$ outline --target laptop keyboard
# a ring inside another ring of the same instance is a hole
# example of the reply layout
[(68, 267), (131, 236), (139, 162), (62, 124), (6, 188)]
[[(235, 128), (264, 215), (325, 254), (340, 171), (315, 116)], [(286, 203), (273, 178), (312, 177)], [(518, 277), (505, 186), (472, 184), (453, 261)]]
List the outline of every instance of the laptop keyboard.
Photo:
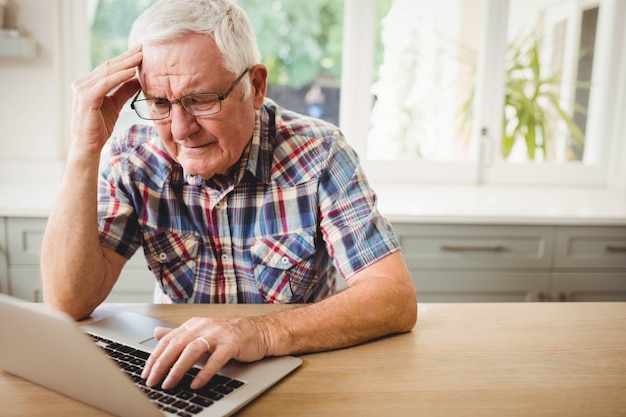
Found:
[(197, 390), (192, 390), (189, 386), (199, 369), (194, 367), (187, 373), (179, 385), (175, 389), (164, 390), (159, 387), (147, 387), (144, 380), (140, 376), (146, 361), (149, 356), (149, 353), (132, 348), (95, 335), (89, 334), (97, 345), (101, 347), (107, 355), (116, 362), (119, 366), (150, 399), (163, 411), (183, 417), (192, 417), (244, 385), (245, 382), (219, 374), (215, 375), (205, 386)]

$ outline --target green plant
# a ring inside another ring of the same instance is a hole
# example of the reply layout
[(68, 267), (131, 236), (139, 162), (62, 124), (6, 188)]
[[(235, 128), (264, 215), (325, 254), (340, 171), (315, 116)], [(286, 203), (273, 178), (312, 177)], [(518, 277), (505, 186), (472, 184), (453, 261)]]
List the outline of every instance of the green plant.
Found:
[[(513, 147), (517, 140), (523, 140), (526, 145), (528, 160), (535, 160), (537, 150), (541, 149), (544, 155), (548, 155), (548, 147), (555, 133), (558, 121), (562, 121), (566, 127), (568, 133), (573, 141), (580, 146), (584, 143), (584, 135), (572, 119), (561, 106), (558, 90), (561, 84), (561, 73), (543, 75), (542, 66), (540, 59), (540, 42), (534, 35), (518, 43), (512, 43), (509, 48), (506, 59), (506, 75), (502, 151), (503, 158), (508, 158)], [(585, 111), (577, 107), (576, 111)]]
[[(584, 143), (584, 135), (572, 118), (561, 106), (559, 92), (561, 81), (561, 73), (557, 72), (545, 75), (540, 58), (541, 44), (540, 39), (533, 35), (509, 44), (505, 58), (505, 90), (501, 150), (503, 159), (507, 159), (517, 141), (525, 141), (528, 159), (534, 161), (540, 148), (543, 155), (550, 155), (559, 122), (564, 125), (572, 142), (570, 146), (582, 147)], [(471, 119), (474, 92), (472, 88), (470, 96), (461, 108), (464, 128)], [(574, 111), (584, 114), (587, 110), (576, 105)], [(589, 88), (582, 83), (577, 83), (578, 88)]]

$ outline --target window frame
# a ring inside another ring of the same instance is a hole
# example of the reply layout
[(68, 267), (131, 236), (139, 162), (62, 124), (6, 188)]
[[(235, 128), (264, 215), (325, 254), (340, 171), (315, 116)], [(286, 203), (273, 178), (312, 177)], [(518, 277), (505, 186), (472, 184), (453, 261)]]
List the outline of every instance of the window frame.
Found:
[[(544, 163), (511, 164), (494, 162), (487, 172), (486, 184), (501, 185), (613, 187), (626, 188), (625, 168), (626, 162), (626, 147), (622, 138), (626, 123), (623, 116), (626, 112), (626, 30), (621, 23), (626, 20), (626, 2), (618, 0), (571, 0), (584, 5), (594, 1), (601, 4), (598, 22), (599, 30), (592, 82), (601, 81), (616, 88), (607, 89), (591, 103), (604, 117), (598, 122), (589, 126), (602, 141), (596, 143), (595, 165)], [(345, 0), (343, 64), (341, 85), (340, 126), (347, 139), (361, 156), (362, 164), (371, 180), (379, 182), (402, 182), (416, 184), (432, 184), (475, 185), (477, 166), (473, 162), (404, 161), (373, 161), (365, 159), (372, 97), (370, 90), (374, 76), (373, 68), (376, 25), (376, 0)], [(61, 68), (59, 82), (68, 88), (60, 98), (65, 120), (69, 120), (71, 109), (71, 82), (89, 72), (89, 22), (83, 17), (89, 14), (90, 6), (83, 0), (60, 0), (59, 19), (62, 30), (56, 60)], [(485, 87), (482, 94), (477, 94), (485, 109), (483, 122), (474, 125), (488, 125), (497, 144), (500, 116), (488, 118), (487, 114), (500, 115), (502, 86), (496, 87), (493, 82), (497, 72), (482, 71), (482, 78), (489, 80), (490, 91)], [(490, 33), (491, 42), (505, 39), (508, 5), (509, 0), (483, 0), (482, 18), (485, 23), (481, 29)], [(502, 61), (503, 50), (492, 47), (490, 54), (484, 54), (479, 59), (484, 62)], [(621, 59), (614, 61), (615, 51), (621, 51)], [(599, 69), (595, 70), (595, 62), (604, 62)], [(69, 125), (63, 128), (69, 132)], [(497, 37), (494, 33), (504, 34)]]
[[(485, 183), (495, 185), (570, 186), (600, 187), (624, 184), (625, 180), (620, 178), (619, 165), (626, 162), (620, 152), (620, 115), (626, 114), (626, 106), (617, 98), (626, 96), (626, 68), (625, 64), (626, 32), (619, 24), (626, 19), (626, 4), (617, 0), (570, 0), (576, 2), (578, 15), (590, 4), (601, 4), (592, 82), (617, 86), (617, 90), (605, 88), (591, 96), (590, 111), (604, 116), (593, 121), (587, 129), (587, 137), (592, 136), (593, 156), (585, 156), (585, 162), (593, 164), (548, 162), (540, 163), (508, 163), (496, 160), (487, 170)], [(375, 28), (376, 0), (345, 0), (344, 49), (342, 77), (340, 127), (359, 154), (370, 179), (377, 181), (476, 185), (478, 163), (457, 161), (445, 162), (419, 160), (375, 161), (366, 159), (368, 122), (371, 99), (369, 88), (373, 81), (372, 60), (374, 44), (371, 38)], [(504, 76), (502, 71), (489, 63), (504, 61), (509, 0), (482, 0), (481, 51), (478, 57), (473, 139), (474, 148), (478, 142), (480, 126), (487, 127), (496, 145), (501, 142), (501, 119), (504, 91)], [(621, 60), (611, 60), (615, 50), (622, 51)]]

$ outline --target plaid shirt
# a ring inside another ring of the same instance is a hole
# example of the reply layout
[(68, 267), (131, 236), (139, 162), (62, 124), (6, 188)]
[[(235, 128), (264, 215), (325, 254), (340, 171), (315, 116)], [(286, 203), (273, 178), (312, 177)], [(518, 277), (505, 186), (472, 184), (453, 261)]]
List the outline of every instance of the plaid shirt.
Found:
[(163, 293), (155, 301), (181, 303), (303, 303), (316, 301), (343, 289), (350, 276), (400, 248), (388, 222), (378, 212), (374, 193), (367, 183), (356, 156), (336, 127), (280, 108), (269, 99), (257, 114), (254, 133), (238, 164), (228, 177), (220, 181), (190, 176), (167, 154), (153, 126), (136, 125), (118, 137), (110, 140), (104, 150), (100, 170), (98, 206), (100, 238), (103, 245), (128, 258), (142, 245), (150, 269), (155, 275)]

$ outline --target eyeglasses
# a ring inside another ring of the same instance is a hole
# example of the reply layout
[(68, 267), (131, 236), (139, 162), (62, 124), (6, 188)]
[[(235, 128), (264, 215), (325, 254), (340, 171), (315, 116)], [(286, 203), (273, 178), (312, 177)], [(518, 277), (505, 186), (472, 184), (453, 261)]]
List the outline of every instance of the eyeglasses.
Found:
[(210, 92), (208, 93), (190, 94), (185, 96), (178, 100), (171, 101), (161, 98), (152, 98), (138, 99), (141, 90), (136, 94), (132, 101), (130, 106), (140, 118), (147, 120), (160, 120), (168, 118), (170, 116), (172, 105), (176, 103), (180, 103), (186, 112), (193, 116), (205, 116), (217, 113), (221, 110), (221, 102), (226, 99), (249, 70), (248, 67), (234, 82), (228, 90), (222, 95)]

